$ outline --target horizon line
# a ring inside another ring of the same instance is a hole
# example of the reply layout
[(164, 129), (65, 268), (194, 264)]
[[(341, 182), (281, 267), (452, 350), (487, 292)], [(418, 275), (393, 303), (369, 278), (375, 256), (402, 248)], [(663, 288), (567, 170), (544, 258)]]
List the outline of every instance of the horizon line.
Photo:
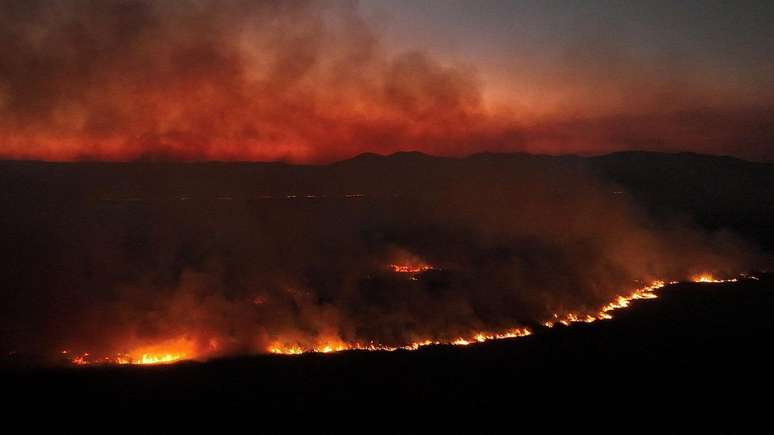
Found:
[(753, 160), (727, 154), (720, 154), (704, 153), (693, 151), (659, 151), (634, 149), (632, 150), (623, 150), (604, 153), (562, 153), (558, 154), (540, 153), (533, 153), (526, 151), (482, 151), (460, 156), (433, 154), (418, 150), (402, 150), (389, 153), (382, 153), (371, 151), (365, 151), (351, 156), (324, 162), (305, 163), (279, 159), (275, 160), (184, 159), (174, 159), (147, 157), (141, 157), (126, 160), (94, 159), (88, 158), (76, 159), (51, 160), (28, 158), (6, 158), (0, 157), (0, 163), (34, 163), (57, 164), (170, 164), (273, 164), (292, 166), (328, 166), (362, 158), (370, 157), (387, 159), (404, 155), (416, 155), (435, 159), (454, 160), (464, 160), (480, 156), (490, 155), (495, 156), (522, 156), (552, 158), (576, 158), (587, 159), (629, 154), (670, 155), (688, 155), (724, 159), (732, 159), (749, 163), (768, 164), (774, 164), (774, 160)]

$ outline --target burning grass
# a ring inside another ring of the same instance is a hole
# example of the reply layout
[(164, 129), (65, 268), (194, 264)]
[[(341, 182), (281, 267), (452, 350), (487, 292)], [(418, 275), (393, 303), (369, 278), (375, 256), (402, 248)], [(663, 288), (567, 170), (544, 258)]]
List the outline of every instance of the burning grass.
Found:
[[(401, 350), (411, 351), (430, 346), (444, 345), (463, 346), (495, 340), (510, 339), (533, 335), (533, 330), (528, 327), (520, 326), (500, 331), (474, 331), (469, 334), (448, 339), (430, 338), (419, 339), (405, 344), (392, 346), (372, 341), (368, 342), (347, 342), (336, 336), (324, 337), (312, 340), (292, 338), (277, 338), (263, 352), (282, 355), (297, 355), (309, 353), (319, 353), (324, 354), (348, 351), (376, 351), (389, 352)], [(98, 364), (123, 365), (146, 365), (167, 364), (194, 359), (206, 359), (206, 355), (199, 352), (193, 341), (185, 337), (181, 337), (156, 344), (139, 347), (130, 352), (98, 357), (88, 352), (73, 354), (68, 350), (60, 351), (61, 355), (75, 365), (82, 366)], [(612, 319), (615, 311), (629, 308), (633, 301), (658, 298), (657, 291), (678, 281), (657, 280), (635, 290), (627, 295), (619, 296), (602, 306), (595, 312), (576, 312), (554, 313), (552, 317), (541, 324), (545, 327), (552, 328), (558, 324), (568, 326), (574, 323), (588, 323)], [(692, 276), (690, 281), (696, 283), (718, 283), (737, 282), (739, 278), (722, 279), (707, 273)], [(420, 273), (433, 269), (430, 265), (412, 266), (391, 264), (390, 269), (396, 273)], [(756, 279), (745, 274), (744, 278)], [(217, 346), (211, 342), (210, 347)]]

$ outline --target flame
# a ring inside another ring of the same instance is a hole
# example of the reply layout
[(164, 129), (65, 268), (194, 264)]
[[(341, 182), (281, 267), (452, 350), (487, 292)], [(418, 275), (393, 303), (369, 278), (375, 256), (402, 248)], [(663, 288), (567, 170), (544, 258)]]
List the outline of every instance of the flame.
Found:
[(737, 278), (727, 279), (718, 279), (713, 275), (709, 273), (704, 273), (702, 274), (696, 275), (691, 278), (691, 281), (695, 283), (720, 283), (737, 282), (738, 280)]
[(78, 365), (107, 364), (123, 365), (127, 364), (140, 365), (165, 364), (181, 361), (186, 359), (186, 354), (182, 353), (152, 354), (142, 354), (139, 358), (133, 359), (128, 355), (120, 353), (92, 360), (89, 353), (85, 353), (74, 357), (70, 360), (72, 364)]
[(161, 355), (143, 354), (141, 358), (135, 361), (134, 360), (134, 364), (156, 364), (169, 363), (179, 361), (185, 358), (186, 354), (165, 354)]
[(271, 345), (268, 349), (270, 353), (286, 355), (296, 355), (306, 353), (328, 353), (352, 350), (371, 351), (383, 351), (390, 352), (400, 350), (412, 351), (423, 347), (437, 345), (444, 345), (465, 346), (474, 343), (498, 339), (515, 338), (529, 335), (533, 332), (528, 328), (515, 328), (497, 333), (490, 333), (480, 332), (472, 334), (468, 337), (459, 337), (449, 341), (429, 339), (418, 340), (401, 346), (392, 346), (380, 344), (372, 342), (366, 343), (346, 343), (340, 340), (327, 343), (322, 343), (309, 347), (305, 347), (297, 343), (289, 344), (278, 342)]
[[(321, 337), (311, 342), (307, 340), (277, 339), (265, 349), (270, 353), (285, 355), (297, 355), (307, 353), (331, 353), (356, 350), (365, 351), (384, 351), (388, 352), (400, 350), (413, 351), (427, 346), (444, 345), (463, 346), (495, 340), (523, 337), (531, 335), (533, 331), (526, 327), (516, 327), (498, 332), (479, 331), (452, 339), (424, 338), (402, 345), (395, 346), (372, 342), (348, 342), (336, 336)], [(92, 360), (90, 353), (74, 354), (70, 361), (76, 365), (87, 365), (95, 362), (107, 364), (131, 364), (146, 365), (172, 363), (202, 356), (197, 354), (194, 342), (185, 336), (138, 348), (131, 352), (115, 354), (98, 359)], [(554, 313), (551, 319), (542, 323), (544, 327), (552, 328), (557, 324), (568, 325), (579, 322), (588, 323), (612, 318), (612, 312), (629, 307), (633, 301), (658, 298), (656, 291), (678, 281), (669, 281), (658, 280), (637, 289), (624, 296), (618, 296), (594, 312), (576, 312)], [(391, 264), (390, 268), (397, 273), (419, 273), (432, 269), (429, 265), (411, 265)], [(738, 278), (728, 279), (717, 279), (713, 275), (704, 273), (691, 278), (692, 282), (707, 283), (737, 282)], [(210, 340), (210, 349), (217, 349), (217, 341)], [(61, 355), (71, 355), (71, 350), (60, 350)], [(744, 274), (744, 279), (758, 279)]]
[(433, 267), (427, 264), (390, 264), (389, 267), (393, 272), (398, 273), (408, 273), (412, 274), (425, 272), (433, 269)]
[[(396, 346), (370, 342), (348, 342), (338, 337), (324, 337), (313, 341), (278, 339), (266, 348), (269, 353), (285, 355), (297, 355), (307, 353), (331, 353), (356, 350), (365, 351), (383, 351), (390, 352), (400, 350), (413, 351), (427, 346), (442, 345), (464, 346), (496, 340), (522, 337), (532, 335), (532, 329), (524, 327), (517, 327), (505, 330), (493, 332), (489, 331), (477, 331), (465, 336), (461, 336), (451, 339), (424, 338), (402, 345)], [(553, 320), (544, 323), (544, 326), (553, 327), (557, 322), (566, 325), (577, 322), (584, 322), (588, 323), (599, 320), (612, 318), (611, 311), (628, 307), (633, 300), (657, 298), (655, 291), (667, 285), (665, 281), (656, 281), (648, 285), (638, 289), (626, 296), (620, 296), (600, 308), (599, 312), (592, 314), (585, 314), (573, 312), (553, 315)], [(170, 363), (186, 359), (190, 354), (186, 352), (160, 351), (165, 345), (167, 349), (185, 347), (187, 341), (179, 341), (151, 347), (154, 352), (143, 352), (139, 358), (131, 359), (128, 354), (114, 357), (109, 362), (120, 364), (153, 364)], [(420, 273), (433, 268), (427, 264), (418, 265), (390, 264), (390, 268), (397, 273)], [(74, 359), (73, 363), (78, 364), (89, 363)]]
[(124, 356), (124, 363), (146, 365), (171, 363), (191, 358), (196, 355), (196, 345), (190, 338), (183, 336), (136, 348)]
[[(69, 360), (76, 365), (108, 364), (117, 365), (124, 365), (128, 364), (137, 365), (144, 365), (165, 364), (177, 362), (193, 358), (196, 354), (196, 347), (194, 342), (186, 337), (179, 337), (179, 338), (164, 340), (150, 345), (144, 345), (126, 353), (120, 352), (95, 358), (88, 352), (75, 355)], [(60, 353), (67, 356), (70, 352), (68, 350), (64, 350)]]
[(606, 304), (596, 313), (588, 313), (584, 314), (575, 312), (571, 312), (562, 314), (554, 313), (553, 319), (543, 323), (544, 326), (551, 328), (557, 323), (567, 326), (578, 322), (589, 323), (600, 320), (612, 319), (611, 312), (617, 310), (629, 307), (632, 301), (644, 299), (654, 299), (658, 297), (655, 291), (662, 288), (668, 284), (674, 284), (676, 281), (668, 282), (661, 280), (657, 280), (648, 285), (635, 290), (627, 296), (619, 296), (610, 302)]

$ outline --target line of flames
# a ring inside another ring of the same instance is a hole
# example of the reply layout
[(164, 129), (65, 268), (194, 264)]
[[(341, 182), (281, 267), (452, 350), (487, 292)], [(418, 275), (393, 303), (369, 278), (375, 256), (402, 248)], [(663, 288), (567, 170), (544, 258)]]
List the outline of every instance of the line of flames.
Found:
[[(518, 338), (531, 335), (533, 331), (526, 327), (518, 327), (498, 332), (480, 332), (467, 336), (444, 341), (431, 339), (420, 340), (401, 346), (389, 346), (373, 342), (365, 343), (348, 343), (338, 340), (309, 347), (304, 347), (298, 344), (277, 342), (268, 347), (268, 352), (275, 354), (296, 355), (307, 353), (329, 353), (358, 350), (363, 351), (384, 351), (388, 352), (400, 350), (413, 351), (424, 347), (442, 345), (465, 346), (494, 340)], [(619, 296), (599, 309), (596, 313), (554, 313), (552, 319), (543, 323), (544, 327), (551, 328), (558, 324), (567, 326), (573, 323), (589, 323), (612, 318), (612, 312), (629, 307), (634, 300), (653, 299), (658, 297), (656, 291), (667, 285), (676, 283), (676, 281), (667, 282), (659, 280), (637, 289), (625, 296)], [(173, 363), (189, 358), (186, 353), (142, 354), (139, 358), (132, 358), (127, 354), (120, 354), (91, 361), (89, 352), (70, 358), (71, 363), (78, 365), (101, 364), (133, 364), (142, 365)], [(692, 277), (691, 281), (697, 283), (720, 283), (737, 282), (738, 278), (726, 279), (718, 279), (709, 274), (702, 274)], [(418, 266), (416, 269), (390, 265), (393, 271), (401, 273), (420, 273), (431, 269), (431, 266)], [(69, 353), (66, 349), (60, 352), (67, 357)]]
[[(274, 344), (268, 349), (271, 353), (287, 355), (296, 355), (304, 353), (329, 353), (350, 350), (383, 351), (410, 350), (416, 350), (423, 347), (437, 345), (445, 345), (462, 346), (494, 340), (523, 337), (532, 334), (532, 329), (522, 327), (496, 333), (486, 333), (480, 332), (468, 337), (459, 337), (449, 341), (425, 340), (414, 342), (404, 346), (385, 346), (371, 343), (367, 344), (356, 344), (338, 343), (333, 345), (327, 344), (306, 349), (297, 344), (291, 345)], [(629, 306), (633, 300), (658, 298), (655, 291), (665, 286), (667, 283), (663, 281), (656, 281), (648, 285), (636, 290), (627, 296), (619, 296), (613, 301), (602, 307), (598, 313), (581, 315), (577, 313), (569, 313), (562, 315), (554, 314), (554, 320), (542, 324), (549, 328), (558, 323), (566, 325), (577, 322), (584, 322), (589, 323), (594, 321), (613, 318), (610, 312)]]
[(288, 355), (296, 355), (304, 353), (331, 353), (351, 350), (372, 351), (380, 351), (415, 350), (428, 346), (448, 344), (455, 345), (464, 345), (498, 339), (513, 338), (527, 336), (533, 332), (528, 328), (514, 328), (503, 332), (495, 333), (479, 333), (467, 338), (460, 337), (450, 341), (433, 340), (429, 339), (413, 342), (409, 344), (401, 346), (389, 346), (376, 343), (345, 343), (341, 342), (334, 344), (326, 344), (309, 348), (304, 348), (296, 344), (291, 345), (275, 344), (269, 347), (269, 353)]
[[(656, 290), (660, 289), (667, 285), (667, 282), (659, 280), (652, 283), (644, 287), (637, 289), (627, 296), (619, 296), (615, 299), (601, 308), (597, 313), (581, 315), (572, 312), (561, 315), (556, 313), (553, 314), (553, 319), (543, 323), (543, 325), (549, 328), (554, 326), (558, 323), (567, 326), (571, 324), (580, 322), (589, 323), (599, 320), (604, 320), (611, 319), (613, 311), (629, 307), (632, 301), (646, 299), (654, 299), (658, 297)], [(669, 282), (670, 285), (676, 282)]]
[(426, 272), (433, 269), (433, 267), (429, 265), (412, 265), (394, 264), (390, 264), (389, 268), (395, 273), (419, 274), (420, 273)]
[[(92, 364), (141, 365), (166, 364), (181, 361), (187, 359), (187, 354), (183, 353), (149, 354), (143, 354), (138, 358), (132, 358), (125, 354), (117, 354), (113, 356), (108, 356), (101, 359), (93, 360), (90, 359), (91, 354), (87, 352), (73, 357), (70, 361), (76, 365), (88, 365)], [(67, 356), (70, 351), (64, 350), (60, 353)]]
[[(697, 283), (727, 283), (736, 282), (740, 279), (736, 278), (726, 279), (719, 279), (710, 274), (700, 274), (692, 277), (692, 282)], [(745, 275), (740, 275), (752, 279), (758, 279), (754, 277), (749, 277)]]
[[(285, 345), (278, 342), (269, 347), (269, 352), (276, 354), (289, 355), (297, 355), (305, 353), (329, 353), (353, 350), (379, 351), (414, 350), (428, 346), (443, 345), (466, 346), (472, 344), (501, 339), (516, 338), (531, 335), (534, 331), (525, 327), (520, 327), (497, 333), (477, 333), (468, 337), (461, 337), (448, 341), (433, 340), (429, 339), (415, 342), (402, 346), (388, 346), (371, 343), (367, 344), (356, 343), (352, 344), (340, 342), (333, 344), (326, 344), (305, 348), (297, 344)], [(558, 323), (567, 326), (573, 323), (590, 323), (595, 321), (612, 319), (612, 312), (618, 310), (629, 307), (634, 300), (655, 299), (659, 296), (655, 292), (669, 284), (674, 284), (679, 281), (669, 281), (657, 280), (624, 296), (619, 296), (599, 309), (597, 313), (585, 313), (571, 312), (562, 314), (554, 313), (553, 319), (543, 323), (544, 327), (551, 328)], [(738, 278), (726, 279), (718, 279), (710, 274), (701, 274), (690, 278), (693, 283), (720, 283), (737, 282)], [(392, 264), (391, 268), (394, 272), (405, 273), (419, 273), (432, 269), (431, 265), (412, 268)]]

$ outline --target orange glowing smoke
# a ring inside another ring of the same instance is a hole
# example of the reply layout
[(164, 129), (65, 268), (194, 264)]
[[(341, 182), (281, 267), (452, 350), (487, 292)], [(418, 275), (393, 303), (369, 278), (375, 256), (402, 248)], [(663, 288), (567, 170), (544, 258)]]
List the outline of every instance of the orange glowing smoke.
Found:
[[(145, 158), (192, 160), (271, 160), (320, 161), (350, 156), (367, 150), (381, 152), (415, 149), (427, 152), (458, 155), (485, 150), (531, 150), (543, 153), (606, 151), (657, 143), (661, 149), (727, 152), (727, 143), (770, 143), (770, 103), (744, 110), (675, 104), (703, 101), (703, 87), (670, 86), (666, 103), (651, 92), (633, 93), (631, 83), (653, 81), (637, 67), (627, 73), (623, 83), (567, 80), (535, 87), (539, 92), (522, 92), (513, 100), (477, 73), (412, 49), (394, 56), (368, 24), (355, 2), (248, 2), (236, 0), (199, 0), (194, 8), (177, 2), (105, 0), (87, 3), (47, 0), (30, 2), (5, 1), (0, 19), (3, 60), (0, 70), (0, 158), (59, 160), (127, 160)], [(537, 69), (534, 77), (563, 77)], [(572, 65), (567, 71), (584, 70), (585, 65)], [(759, 146), (751, 154), (771, 153)], [(589, 113), (589, 119), (578, 119), (575, 113)]]
[[(373, 151), (390, 152), (408, 149), (447, 152), (452, 144), (456, 153), (468, 153), (479, 147), (511, 138), (514, 122), (509, 111), (488, 107), (476, 75), (465, 68), (446, 65), (426, 54), (412, 51), (393, 56), (385, 50), (360, 16), (357, 6), (324, 2), (246, 2), (235, 0), (198, 0), (195, 7), (184, 7), (175, 2), (103, 0), (84, 11), (73, 4), (45, 1), (19, 6), (23, 12), (0, 13), (0, 27), (14, 30), (0, 34), (4, 62), (0, 71), (0, 158), (133, 160), (140, 158), (186, 160), (268, 160), (321, 161), (362, 153), (364, 143)], [(98, 50), (86, 41), (108, 41), (111, 48)], [(335, 13), (339, 26), (321, 18)]]

